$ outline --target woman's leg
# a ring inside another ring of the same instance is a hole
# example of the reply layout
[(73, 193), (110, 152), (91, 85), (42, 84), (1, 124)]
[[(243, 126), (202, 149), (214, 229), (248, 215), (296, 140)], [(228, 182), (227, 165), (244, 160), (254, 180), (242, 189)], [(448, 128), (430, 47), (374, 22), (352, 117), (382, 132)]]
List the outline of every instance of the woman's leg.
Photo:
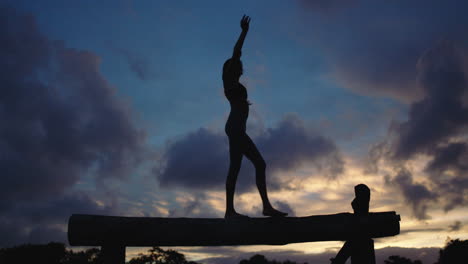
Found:
[(266, 164), (262, 156), (258, 150), (256, 146), (249, 136), (246, 133), (243, 141), (245, 145), (243, 149), (244, 150), (243, 154), (252, 162), (255, 168), (256, 172), (256, 184), (260, 194), (262, 200), (263, 206), (263, 214), (269, 216), (284, 216), (288, 215), (273, 208), (269, 200), (267, 192), (266, 183)]
[(237, 178), (241, 165), (243, 153), (243, 144), (241, 135), (228, 135), (229, 141), (229, 148), (230, 162), (228, 174), (226, 182), (226, 209), (225, 218), (242, 216), (235, 211), (234, 206), (234, 195)]

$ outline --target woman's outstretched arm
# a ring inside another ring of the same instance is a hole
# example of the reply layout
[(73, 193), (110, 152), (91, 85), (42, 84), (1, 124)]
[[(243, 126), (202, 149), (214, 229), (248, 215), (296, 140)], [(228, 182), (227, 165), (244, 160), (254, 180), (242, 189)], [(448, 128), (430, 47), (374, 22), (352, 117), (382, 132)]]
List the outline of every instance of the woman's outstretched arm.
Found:
[(246, 36), (249, 29), (249, 24), (251, 19), (249, 16), (243, 15), (243, 16), (240, 22), (240, 25), (242, 29), (242, 31), (235, 45), (232, 58), (235, 59), (240, 59), (242, 47)]

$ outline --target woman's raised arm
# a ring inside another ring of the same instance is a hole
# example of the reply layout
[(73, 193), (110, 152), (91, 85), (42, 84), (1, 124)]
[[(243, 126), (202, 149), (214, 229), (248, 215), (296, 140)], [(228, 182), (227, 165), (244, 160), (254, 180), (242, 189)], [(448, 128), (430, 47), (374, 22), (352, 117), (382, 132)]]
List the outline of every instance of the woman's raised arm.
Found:
[(242, 31), (235, 45), (232, 58), (235, 59), (240, 59), (242, 47), (246, 36), (249, 29), (249, 24), (251, 20), (252, 19), (248, 16), (244, 15), (243, 16), (240, 22), (240, 25), (242, 29)]

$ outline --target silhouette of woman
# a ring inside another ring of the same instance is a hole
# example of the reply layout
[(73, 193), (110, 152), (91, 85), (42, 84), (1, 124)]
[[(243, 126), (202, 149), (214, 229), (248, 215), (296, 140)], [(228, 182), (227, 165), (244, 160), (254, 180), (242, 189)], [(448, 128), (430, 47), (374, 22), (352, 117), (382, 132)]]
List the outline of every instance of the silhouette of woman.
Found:
[(242, 31), (236, 44), (235, 45), (232, 57), (225, 62), (223, 68), (223, 75), (224, 93), (230, 104), (231, 108), (230, 114), (226, 123), (225, 131), (229, 139), (229, 144), (230, 164), (226, 184), (226, 209), (225, 218), (242, 217), (248, 217), (235, 211), (233, 202), (236, 182), (241, 165), (243, 154), (253, 163), (256, 171), (256, 184), (262, 200), (263, 206), (263, 215), (268, 216), (286, 216), (287, 214), (274, 209), (269, 201), (267, 193), (265, 175), (266, 163), (255, 145), (246, 132), (246, 123), (248, 116), (250, 103), (247, 99), (247, 93), (246, 88), (238, 81), (243, 72), (242, 63), (240, 59), (242, 46), (249, 28), (250, 17), (244, 15), (240, 23)]

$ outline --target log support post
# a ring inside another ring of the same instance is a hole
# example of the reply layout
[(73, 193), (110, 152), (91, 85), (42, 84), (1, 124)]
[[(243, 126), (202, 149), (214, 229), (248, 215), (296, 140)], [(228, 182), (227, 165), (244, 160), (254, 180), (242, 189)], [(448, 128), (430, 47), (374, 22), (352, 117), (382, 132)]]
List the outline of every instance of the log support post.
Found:
[(355, 230), (353, 239), (348, 239), (338, 253), (336, 257), (331, 259), (331, 264), (344, 264), (349, 257), (351, 257), (351, 264), (376, 264), (375, 258), (374, 241), (371, 239), (368, 228), (368, 223), (364, 221), (369, 213), (370, 190), (365, 184), (360, 184), (355, 187), (355, 198), (351, 204), (354, 211), (355, 221), (358, 221), (358, 228)]
[(124, 245), (112, 244), (104, 244), (101, 248), (101, 250), (103, 258), (103, 263), (106, 264), (125, 264), (125, 247)]

